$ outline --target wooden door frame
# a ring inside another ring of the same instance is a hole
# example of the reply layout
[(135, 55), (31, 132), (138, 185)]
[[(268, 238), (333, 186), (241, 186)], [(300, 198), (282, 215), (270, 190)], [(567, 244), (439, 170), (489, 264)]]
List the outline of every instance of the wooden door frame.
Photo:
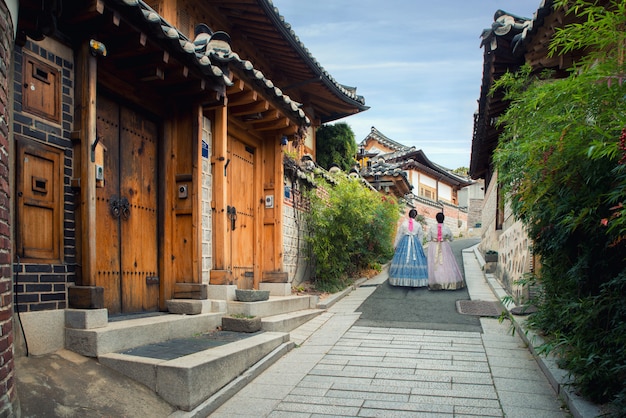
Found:
[[(97, 59), (90, 51), (89, 41), (84, 41), (78, 53), (76, 63), (76, 109), (75, 116), (77, 123), (76, 130), (71, 133), (74, 144), (74, 175), (71, 186), (78, 189), (80, 202), (76, 210), (77, 230), (76, 247), (78, 263), (77, 270), (77, 286), (96, 287), (96, 269), (97, 247), (96, 225), (97, 221), (96, 210), (96, 167), (95, 150), (97, 142), (97, 99), (99, 83)], [(165, 156), (167, 143), (164, 129), (168, 121), (158, 122), (157, 165), (165, 168), (157, 171), (157, 248), (159, 284), (159, 309), (163, 310), (167, 307), (165, 302), (171, 292), (163, 262), (163, 246), (165, 195), (162, 179), (171, 162)], [(90, 303), (92, 307), (99, 307), (97, 298)], [(110, 96), (119, 102), (119, 97)]]
[(213, 174), (213, 223), (212, 227), (213, 253), (213, 267), (210, 273), (210, 284), (219, 285), (234, 284), (233, 274), (229, 267), (232, 260), (231, 247), (227, 245), (228, 223), (226, 208), (229, 203), (227, 179), (223, 174), (228, 160), (228, 138), (230, 134), (246, 145), (252, 146), (255, 150), (254, 157), (254, 223), (254, 233), (253, 288), (257, 288), (262, 279), (262, 268), (263, 252), (260, 238), (263, 224), (262, 204), (263, 200), (263, 168), (265, 155), (264, 138), (248, 131), (245, 125), (228, 116), (227, 106), (216, 108), (213, 114), (213, 154), (211, 158)]

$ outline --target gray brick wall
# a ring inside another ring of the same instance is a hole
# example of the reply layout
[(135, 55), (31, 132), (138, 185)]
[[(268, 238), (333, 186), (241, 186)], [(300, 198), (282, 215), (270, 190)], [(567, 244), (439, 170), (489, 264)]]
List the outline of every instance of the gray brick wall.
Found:
[[(71, 139), (71, 132), (73, 128), (74, 106), (74, 65), (72, 60), (58, 55), (42, 44), (54, 45), (54, 41), (46, 39), (45, 43), (36, 43), (29, 40), (24, 47), (16, 46), (13, 55), (14, 77), (13, 81), (14, 115), (12, 123), (14, 136), (30, 139), (51, 145), (64, 151), (64, 174), (63, 179), (64, 197), (63, 264), (17, 263), (13, 265), (13, 271), (16, 277), (15, 289), (15, 299), (21, 312), (63, 309), (67, 307), (67, 287), (76, 282), (76, 225), (74, 208), (78, 197), (70, 185), (70, 181), (73, 176), (73, 145)], [(62, 106), (62, 117), (61, 124), (52, 123), (23, 111), (22, 104), (22, 92), (23, 78), (22, 71), (23, 53), (27, 50), (31, 52), (47, 63), (61, 70)]]

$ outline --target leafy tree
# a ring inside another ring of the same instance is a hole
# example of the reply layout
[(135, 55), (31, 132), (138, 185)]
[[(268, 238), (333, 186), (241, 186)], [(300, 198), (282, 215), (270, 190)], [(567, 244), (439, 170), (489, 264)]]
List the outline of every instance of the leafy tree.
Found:
[(588, 54), (567, 78), (555, 80), (547, 73), (535, 75), (527, 65), (515, 74), (507, 74), (498, 80), (493, 88), (503, 88), (510, 105), (500, 122), (505, 128), (494, 157), (500, 181), (508, 195), (515, 215), (524, 223), (533, 242), (534, 251), (541, 256), (540, 296), (535, 302), (540, 310), (529, 321), (549, 336), (549, 341), (542, 347), (545, 352), (556, 351), (561, 355), (562, 365), (570, 371), (579, 390), (593, 402), (610, 402), (614, 416), (626, 416), (626, 234), (626, 93), (624, 56), (626, 17), (626, 3), (621, 0), (609, 1), (598, 7), (598, 1), (560, 0), (555, 4), (581, 16), (580, 22), (559, 30), (551, 46), (553, 53), (584, 49)]
[(464, 166), (460, 167), (459, 167), (451, 171), (459, 175), (466, 176), (468, 176), (469, 168)]
[(333, 163), (345, 171), (349, 171), (351, 167), (355, 164), (355, 157), (357, 150), (357, 145), (355, 139), (355, 135), (349, 125), (344, 122), (324, 125), (317, 130), (316, 137), (316, 157), (317, 163), (325, 169), (330, 169)]
[(316, 288), (323, 291), (342, 291), (353, 277), (364, 269), (375, 267), (388, 261), (393, 255), (393, 241), (396, 225), (400, 215), (399, 206), (393, 197), (380, 194), (365, 187), (357, 180), (337, 176), (337, 183), (322, 190), (327, 193), (311, 192), (311, 208), (307, 222), (309, 233), (308, 241), (314, 257), (315, 270), (314, 281)]

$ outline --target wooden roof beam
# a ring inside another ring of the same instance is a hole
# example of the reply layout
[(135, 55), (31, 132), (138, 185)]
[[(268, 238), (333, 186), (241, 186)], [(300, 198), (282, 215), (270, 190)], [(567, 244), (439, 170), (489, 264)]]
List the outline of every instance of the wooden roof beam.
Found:
[(231, 105), (228, 110), (230, 115), (235, 116), (240, 116), (252, 114), (257, 113), (262, 113), (270, 109), (270, 103), (266, 100), (262, 100), (254, 103), (244, 105), (236, 106)]
[(262, 124), (269, 121), (274, 121), (278, 120), (282, 117), (284, 117), (281, 113), (276, 110), (272, 110), (262, 113), (262, 117), (258, 120), (252, 121), (252, 124), (256, 126), (257, 125)]
[(254, 103), (259, 99), (258, 93), (253, 90), (250, 90), (237, 94), (228, 95), (229, 101), (229, 106), (236, 106)]
[(280, 130), (289, 127), (290, 123), (289, 119), (285, 117), (274, 121), (266, 122), (255, 124), (254, 129), (260, 131), (267, 131)]

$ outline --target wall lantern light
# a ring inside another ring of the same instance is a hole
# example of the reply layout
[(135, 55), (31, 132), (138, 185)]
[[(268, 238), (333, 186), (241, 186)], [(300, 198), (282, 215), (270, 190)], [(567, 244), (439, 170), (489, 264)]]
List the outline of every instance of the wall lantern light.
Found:
[(106, 47), (103, 43), (93, 39), (92, 38), (89, 42), (90, 51), (92, 55), (97, 56), (103, 56), (103, 57), (107, 55), (107, 51)]
[(281, 139), (281, 146), (284, 146), (288, 144), (288, 137), (285, 135), (283, 135)]

